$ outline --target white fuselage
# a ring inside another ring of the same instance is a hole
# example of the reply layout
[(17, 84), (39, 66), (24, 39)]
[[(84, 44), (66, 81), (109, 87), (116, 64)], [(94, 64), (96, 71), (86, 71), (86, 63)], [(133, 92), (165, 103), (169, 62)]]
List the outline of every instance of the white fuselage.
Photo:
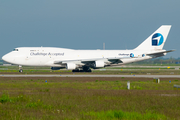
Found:
[[(72, 62), (79, 65), (85, 65), (81, 62), (83, 61), (87, 61), (94, 60), (94, 61), (99, 60), (103, 61), (107, 64), (105, 65), (118, 65), (125, 64), (138, 61), (144, 60), (152, 58), (153, 57), (147, 56), (141, 56), (144, 54), (152, 52), (150, 51), (128, 50), (76, 50), (60, 48), (46, 47), (20, 47), (22, 48), (17, 48), (13, 51), (3, 56), (3, 60), (10, 63), (25, 66), (42, 66), (61, 67), (65, 67), (65, 63), (64, 65), (63, 62)], [(122, 62), (117, 64), (111, 64), (108, 60), (108, 59), (112, 59), (115, 58), (113, 59), (120, 58)], [(132, 53), (134, 54), (134, 57), (130, 57), (131, 52)], [(56, 60), (57, 62), (59, 61), (62, 63), (60, 64), (56, 64)]]

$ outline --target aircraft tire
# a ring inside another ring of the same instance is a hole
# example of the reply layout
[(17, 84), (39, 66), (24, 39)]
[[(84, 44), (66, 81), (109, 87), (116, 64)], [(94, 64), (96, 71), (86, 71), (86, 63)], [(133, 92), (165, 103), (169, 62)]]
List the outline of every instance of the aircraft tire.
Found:
[(21, 73), (24, 71), (21, 69), (18, 71)]
[(80, 72), (79, 69), (75, 69), (73, 70), (71, 71), (73, 72)]
[(91, 69), (88, 69), (87, 72), (92, 72)]

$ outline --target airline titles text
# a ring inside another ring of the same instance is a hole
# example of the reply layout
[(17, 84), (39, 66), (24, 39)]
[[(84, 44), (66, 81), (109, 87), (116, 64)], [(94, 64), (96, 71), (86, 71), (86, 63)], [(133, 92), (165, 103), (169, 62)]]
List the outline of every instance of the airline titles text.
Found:
[(49, 53), (51, 52), (47, 53), (37, 52), (38, 53), (31, 52), (30, 55), (33, 56), (64, 56), (64, 53)]

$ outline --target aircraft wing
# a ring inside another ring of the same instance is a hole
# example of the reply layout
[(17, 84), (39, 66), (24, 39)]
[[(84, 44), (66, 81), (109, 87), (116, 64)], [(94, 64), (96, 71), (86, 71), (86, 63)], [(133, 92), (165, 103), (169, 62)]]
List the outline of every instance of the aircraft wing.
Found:
[(113, 57), (111, 58), (100, 58), (88, 59), (84, 59), (80, 60), (82, 59), (76, 60), (72, 60), (58, 61), (54, 61), (54, 64), (64, 64), (72, 62), (77, 62), (85, 64), (90, 64), (95, 62), (96, 61), (102, 61), (100, 60), (107, 62), (109, 61), (110, 62), (114, 64), (121, 63), (122, 63), (121, 59), (130, 58), (132, 57)]
[(106, 62), (112, 62), (110, 63), (115, 64), (122, 63), (121, 59), (129, 58), (131, 57), (113, 57), (111, 58), (102, 58), (98, 59), (86, 60), (82, 60), (81, 63), (89, 64), (90, 63), (94, 63), (95, 61), (102, 60)]

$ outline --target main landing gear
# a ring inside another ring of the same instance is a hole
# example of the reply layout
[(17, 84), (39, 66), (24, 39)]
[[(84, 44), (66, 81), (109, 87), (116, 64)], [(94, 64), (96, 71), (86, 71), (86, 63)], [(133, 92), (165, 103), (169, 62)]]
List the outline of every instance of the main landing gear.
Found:
[(78, 69), (75, 69), (71, 71), (73, 72), (92, 72), (90, 68), (86, 66), (82, 67), (82, 70)]

